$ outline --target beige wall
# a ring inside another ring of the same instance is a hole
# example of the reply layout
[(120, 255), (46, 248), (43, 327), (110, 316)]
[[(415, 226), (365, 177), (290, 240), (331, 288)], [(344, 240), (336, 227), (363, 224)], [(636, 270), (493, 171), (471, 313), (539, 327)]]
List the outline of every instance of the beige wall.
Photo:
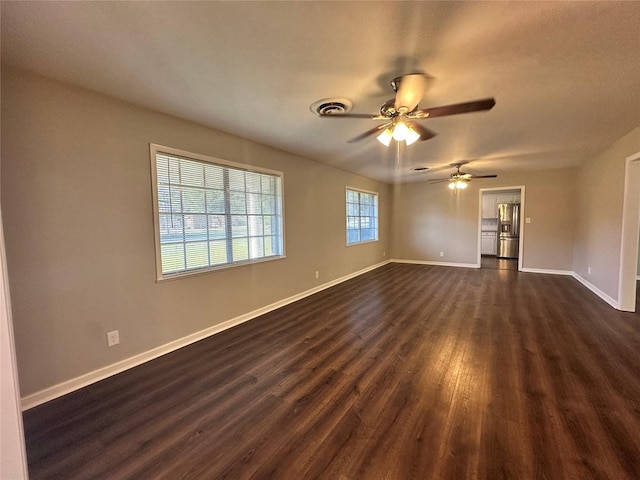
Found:
[[(622, 226), (622, 212), (626, 158), (640, 151), (640, 126), (621, 138), (597, 157), (588, 161), (581, 167), (578, 179), (578, 201), (576, 239), (574, 247), (574, 271), (579, 275), (614, 299), (618, 299)], [(591, 274), (587, 273), (591, 266)]]
[[(525, 195), (523, 217), (531, 217), (531, 223), (524, 224), (523, 247), (523, 268), (571, 271), (574, 234), (576, 169), (558, 169), (528, 172), (524, 174), (500, 174), (496, 180), (473, 180), (465, 191), (453, 193), (445, 184), (415, 183), (396, 186), (394, 190), (393, 211), (392, 253), (394, 258), (400, 259), (467, 264), (477, 264), (480, 189), (523, 186)], [(442, 250), (444, 257), (438, 255)]]
[[(157, 347), (383, 261), (383, 251), (389, 255), (390, 186), (204, 127), (29, 74), (2, 69), (2, 200), (20, 382), (23, 396), (27, 395)], [(156, 284), (150, 172), (149, 143), (156, 143), (224, 159), (284, 171), (286, 259), (234, 268)], [(345, 247), (345, 185), (380, 192), (380, 242)], [(106, 332), (119, 329), (121, 344), (113, 348), (106, 347)]]

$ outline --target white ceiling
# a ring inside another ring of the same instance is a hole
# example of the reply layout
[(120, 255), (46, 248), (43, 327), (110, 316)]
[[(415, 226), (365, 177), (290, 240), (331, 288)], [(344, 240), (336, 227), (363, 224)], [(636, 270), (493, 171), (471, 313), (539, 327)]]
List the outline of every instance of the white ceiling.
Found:
[[(447, 176), (449, 169), (438, 168), (462, 160), (472, 161), (464, 170), (479, 174), (573, 166), (592, 156), (640, 124), (640, 2), (323, 2), (1, 2), (2, 62), (225, 131), (328, 164), (388, 182), (412, 181)], [(382, 146), (372, 137), (355, 144), (346, 141), (377, 124), (370, 119), (325, 119), (312, 114), (309, 107), (316, 100), (329, 97), (346, 97), (354, 103), (352, 112), (377, 113), (381, 104), (394, 95), (389, 83), (396, 76), (421, 70), (434, 78), (420, 104), (424, 108), (495, 96), (496, 106), (490, 111), (420, 121), (438, 136), (399, 150)], [(436, 172), (414, 173), (410, 169), (418, 165), (436, 168)]]

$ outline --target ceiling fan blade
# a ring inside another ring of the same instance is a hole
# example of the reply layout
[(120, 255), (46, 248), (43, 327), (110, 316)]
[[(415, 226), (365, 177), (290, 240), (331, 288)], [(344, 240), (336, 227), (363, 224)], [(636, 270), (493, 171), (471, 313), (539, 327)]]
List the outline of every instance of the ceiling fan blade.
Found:
[(495, 99), (493, 98), (484, 99), (462, 103), (423, 109), (417, 110), (411, 114), (411, 118), (428, 118), (445, 116), (480, 111), (490, 110), (495, 104)]
[(445, 179), (434, 179), (429, 181), (429, 183), (440, 183), (453, 180), (451, 178), (447, 178)]
[(348, 143), (354, 143), (364, 139), (379, 132), (392, 125), (392, 122), (387, 122), (389, 123), (379, 125), (349, 140), (348, 139)]
[(469, 177), (473, 179), (484, 178), (495, 178), (498, 176), (496, 175), (472, 175)]
[(332, 114), (319, 114), (318, 116), (322, 118), (360, 118), (375, 119), (380, 116), (377, 114), (369, 114), (349, 113), (336, 113)]
[(408, 125), (417, 132), (420, 136), (420, 140), (422, 141), (430, 139), (436, 136), (436, 133), (424, 127), (416, 122), (407, 122), (407, 126)]
[(409, 112), (416, 108), (418, 104), (423, 97), (427, 86), (427, 79), (425, 75), (420, 73), (414, 73), (400, 77), (399, 84), (395, 99), (395, 109), (398, 111), (401, 107), (405, 107), (407, 112)]

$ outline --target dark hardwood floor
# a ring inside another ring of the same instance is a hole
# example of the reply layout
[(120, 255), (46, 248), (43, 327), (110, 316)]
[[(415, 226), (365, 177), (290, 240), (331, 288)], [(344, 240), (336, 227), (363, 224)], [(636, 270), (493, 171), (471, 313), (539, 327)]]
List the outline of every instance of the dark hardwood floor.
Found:
[(506, 270), (518, 270), (518, 259), (513, 259), (499, 258), (495, 256), (489, 255), (481, 255), (481, 268), (495, 269)]
[(454, 268), (403, 264), (388, 265), (116, 376), (25, 412), (24, 418), (31, 479), (329, 479), (333, 480), (482, 479), (640, 479), (640, 315), (615, 311), (572, 278), (504, 270)]

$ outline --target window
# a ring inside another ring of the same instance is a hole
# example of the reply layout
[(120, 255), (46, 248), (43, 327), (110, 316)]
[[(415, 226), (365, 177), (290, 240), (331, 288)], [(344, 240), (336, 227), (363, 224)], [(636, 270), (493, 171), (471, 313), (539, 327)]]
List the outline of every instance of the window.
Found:
[(357, 190), (346, 188), (346, 219), (347, 245), (378, 240), (378, 194), (376, 193)]
[(157, 272), (158, 280), (186, 274), (283, 257), (282, 173), (219, 160), (151, 144), (151, 158), (153, 182)]

